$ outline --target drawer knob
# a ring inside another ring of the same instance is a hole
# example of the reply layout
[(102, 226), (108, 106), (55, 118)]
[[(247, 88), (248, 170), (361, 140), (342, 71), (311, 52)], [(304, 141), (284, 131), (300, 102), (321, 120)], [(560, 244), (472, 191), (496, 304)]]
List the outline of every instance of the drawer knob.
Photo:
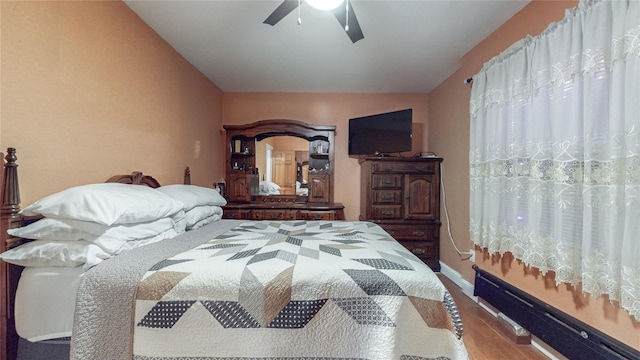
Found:
[(387, 194), (389, 193), (385, 194), (382, 197), (383, 200), (391, 200), (393, 199), (393, 195), (391, 194)]
[(382, 215), (393, 215), (393, 211), (388, 209), (382, 210)]
[(384, 180), (383, 178), (383, 183), (387, 185), (391, 185), (394, 184), (394, 179), (392, 178), (385, 178)]
[(382, 168), (386, 171), (390, 171), (393, 170), (393, 166), (389, 165), (387, 165)]
[(415, 232), (414, 230), (412, 234), (415, 236), (420, 236), (420, 237), (425, 235), (425, 232), (420, 230), (416, 230)]
[(320, 214), (316, 214), (314, 217), (315, 220), (320, 220), (322, 219), (322, 215)]
[(279, 214), (275, 213), (273, 213), (270, 215), (271, 219), (277, 219), (279, 216)]
[(424, 249), (420, 248), (415, 248), (412, 250), (413, 254), (418, 255), (422, 255), (426, 253), (426, 251)]

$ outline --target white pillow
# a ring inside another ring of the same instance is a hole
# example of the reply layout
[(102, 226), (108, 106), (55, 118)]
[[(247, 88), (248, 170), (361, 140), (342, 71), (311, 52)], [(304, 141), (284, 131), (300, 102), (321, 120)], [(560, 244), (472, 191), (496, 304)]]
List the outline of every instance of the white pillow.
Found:
[(171, 217), (163, 218), (148, 222), (115, 225), (109, 226), (92, 222), (67, 219), (44, 218), (26, 226), (7, 230), (8, 234), (18, 237), (29, 239), (59, 241), (74, 241), (83, 240), (97, 245), (109, 254), (119, 253), (125, 242), (153, 237), (170, 229), (180, 234), (185, 231), (186, 224), (183, 210)]
[(26, 207), (20, 213), (26, 216), (33, 216), (40, 215), (52, 218), (81, 220), (94, 222), (107, 225), (132, 223), (150, 221), (173, 215), (184, 208), (184, 204), (151, 188), (140, 185), (132, 185), (117, 183), (101, 183), (73, 187), (45, 197)]
[(172, 184), (157, 188), (155, 189), (175, 199), (184, 203), (184, 210), (187, 211), (192, 209), (197, 206), (209, 205), (212, 206), (223, 206), (227, 204), (226, 200), (217, 190), (210, 188), (202, 187), (194, 185)]
[(149, 244), (174, 237), (180, 234), (173, 229), (168, 230), (152, 237), (124, 242), (123, 246), (118, 253)]
[(0, 254), (0, 258), (9, 263), (27, 267), (74, 267), (86, 264), (87, 268), (94, 265), (111, 256), (95, 245), (84, 241), (58, 241), (36, 240), (24, 244)]
[(126, 241), (139, 239), (154, 236), (169, 229), (173, 228), (179, 231), (180, 227), (173, 218), (167, 217), (152, 221), (129, 224), (122, 224), (109, 226), (97, 223), (79, 220), (65, 219), (44, 218), (26, 226), (7, 230), (10, 235), (27, 239), (33, 239), (67, 241), (71, 241), (84, 240), (90, 242), (94, 242), (97, 240), (122, 240)]
[(206, 218), (202, 219), (187, 229), (189, 230), (193, 230), (213, 222), (216, 221), (220, 220), (222, 218), (222, 214), (214, 214)]
[[(0, 258), (9, 263), (27, 267), (73, 267), (84, 265), (84, 269), (88, 269), (98, 264), (102, 261), (122, 252), (128, 250), (177, 236), (179, 234), (175, 229), (171, 228), (161, 233), (151, 237), (136, 240), (126, 241), (121, 241), (118, 250), (112, 253), (108, 253), (96, 244), (81, 240), (62, 241), (48, 240), (35, 240), (24, 244), (0, 254)], [(112, 242), (108, 244), (113, 247), (117, 242)]]
[(197, 223), (203, 219), (210, 217), (215, 214), (221, 215), (223, 211), (221, 207), (217, 206), (196, 206), (190, 210), (185, 213), (186, 230), (189, 230), (193, 228), (193, 225)]

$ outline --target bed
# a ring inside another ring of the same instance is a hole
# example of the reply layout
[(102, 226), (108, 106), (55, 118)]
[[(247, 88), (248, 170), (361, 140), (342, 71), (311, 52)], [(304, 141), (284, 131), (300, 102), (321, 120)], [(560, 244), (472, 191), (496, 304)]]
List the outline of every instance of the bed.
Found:
[[(437, 277), (428, 267), (374, 223), (365, 222), (331, 221), (292, 221), (288, 222), (223, 220), (216, 217), (207, 223), (141, 246), (116, 245), (122, 251), (95, 262), (63, 267), (51, 278), (53, 267), (27, 266), (21, 279), (15, 304), (20, 338), (19, 358), (37, 359), (43, 348), (47, 358), (88, 359), (449, 359), (468, 359), (462, 340), (462, 323), (453, 300)], [(28, 333), (21, 321), (28, 318), (44, 320), (50, 313), (67, 318), (66, 323), (58, 319), (47, 334)], [(27, 303), (34, 298), (54, 299), (49, 295), (34, 292), (65, 287), (66, 291), (53, 292), (61, 299), (48, 311)], [(17, 173), (13, 176), (15, 160), (8, 157), (5, 172), (5, 194), (17, 191)], [(3, 209), (12, 207), (12, 216), (3, 211), (3, 225), (18, 218), (19, 199), (3, 196)], [(162, 189), (154, 178), (134, 172), (129, 179), (115, 178), (110, 181), (143, 182), (157, 190)], [(185, 200), (179, 206), (185, 214), (188, 206)], [(128, 192), (139, 185), (125, 185)], [(69, 321), (69, 307), (73, 309), (73, 319)], [(124, 236), (120, 231), (113, 239)]]

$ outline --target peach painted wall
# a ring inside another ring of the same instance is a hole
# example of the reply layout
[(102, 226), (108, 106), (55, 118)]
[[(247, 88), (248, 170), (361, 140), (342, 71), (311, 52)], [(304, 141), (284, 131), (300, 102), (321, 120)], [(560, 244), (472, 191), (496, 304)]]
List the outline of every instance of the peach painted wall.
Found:
[(306, 93), (224, 93), (223, 98), (223, 124), (245, 124), (267, 119), (292, 119), (318, 125), (336, 125), (335, 145), (334, 200), (345, 204), (345, 216), (347, 220), (357, 220), (359, 215), (360, 193), (360, 168), (357, 157), (348, 157), (348, 118), (357, 117), (409, 108), (413, 108), (413, 137), (412, 152), (402, 155), (410, 156), (421, 150), (428, 151), (427, 142), (426, 125), (428, 117), (428, 94), (328, 94)]
[(140, 171), (155, 176), (162, 184), (182, 183), (184, 166), (190, 166), (193, 184), (209, 186), (222, 176), (221, 134), (222, 92), (154, 32), (122, 2), (2, 2), (1, 19), (2, 61), (1, 65), (0, 148), (17, 147), (21, 193), (23, 206), (44, 196), (74, 185), (103, 181), (112, 175)]
[[(470, 87), (462, 84), (464, 80), (478, 72), (483, 64), (526, 35), (537, 35), (551, 23), (563, 19), (566, 9), (576, 5), (577, 1), (536, 1), (531, 3), (463, 57), (459, 70), (429, 94), (429, 143), (432, 150), (444, 157), (443, 169), (452, 233), (458, 247), (467, 252), (472, 246), (469, 237), (469, 170), (468, 163), (469, 141), (469, 109)], [(501, 258), (476, 251), (476, 263), (482, 268), (559, 309), (635, 348), (640, 350), (640, 323), (633, 321), (627, 312), (609, 303), (607, 298), (594, 299), (564, 284), (556, 287), (552, 275), (544, 277), (508, 256)], [(441, 261), (458, 272), (468, 281), (473, 283), (474, 275), (470, 261), (462, 261), (451, 244), (444, 223), (441, 232)]]

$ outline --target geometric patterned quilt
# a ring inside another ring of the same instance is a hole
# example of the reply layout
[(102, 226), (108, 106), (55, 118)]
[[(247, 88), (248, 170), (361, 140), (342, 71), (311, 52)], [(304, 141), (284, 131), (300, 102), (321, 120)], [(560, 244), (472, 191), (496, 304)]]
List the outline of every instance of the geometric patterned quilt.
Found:
[(468, 359), (462, 340), (462, 324), (453, 299), (431, 269), (375, 224), (367, 222), (325, 221), (292, 221), (286, 222), (248, 221), (194, 248), (157, 263), (141, 279), (136, 292), (133, 331), (133, 359), (381, 359)]

